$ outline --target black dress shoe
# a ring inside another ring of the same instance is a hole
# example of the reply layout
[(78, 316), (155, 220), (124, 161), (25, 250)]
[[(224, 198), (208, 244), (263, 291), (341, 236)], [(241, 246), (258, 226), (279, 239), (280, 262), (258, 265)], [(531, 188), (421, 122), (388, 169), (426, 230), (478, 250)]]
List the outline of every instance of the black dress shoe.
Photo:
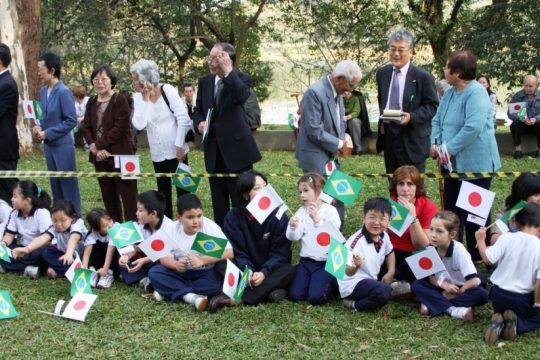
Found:
[(224, 307), (229, 306), (231, 306), (231, 300), (226, 294), (222, 293), (218, 295), (213, 297), (210, 301), (208, 305), (208, 311), (213, 313)]
[(520, 159), (524, 156), (523, 155), (522, 151), (516, 150), (515, 152), (514, 150), (513, 158), (516, 159)]

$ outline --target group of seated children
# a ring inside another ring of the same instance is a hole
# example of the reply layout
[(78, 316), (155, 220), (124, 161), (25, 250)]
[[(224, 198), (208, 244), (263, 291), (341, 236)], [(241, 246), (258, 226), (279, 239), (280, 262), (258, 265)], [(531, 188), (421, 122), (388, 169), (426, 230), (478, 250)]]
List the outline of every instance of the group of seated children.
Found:
[[(0, 260), (0, 271), (8, 271), (37, 278), (41, 272), (52, 278), (64, 275), (78, 254), (82, 254), (83, 267), (93, 269), (92, 287), (110, 288), (116, 273), (126, 284), (138, 284), (156, 300), (184, 301), (199, 311), (207, 309), (212, 312), (224, 307), (239, 305), (221, 291), (228, 258), (240, 269), (249, 271), (249, 281), (240, 302), (249, 306), (268, 301), (279, 302), (288, 296), (291, 301), (307, 301), (314, 305), (325, 304), (338, 291), (346, 308), (359, 311), (380, 308), (391, 299), (397, 270), (396, 258), (391, 240), (387, 232), (391, 220), (392, 206), (386, 198), (378, 197), (367, 200), (363, 208), (363, 226), (343, 243), (351, 254), (343, 278), (338, 280), (325, 270), (329, 244), (311, 235), (319, 227), (327, 225), (339, 230), (342, 224), (336, 208), (321, 201), (320, 196), (325, 183), (324, 177), (316, 173), (304, 173), (297, 185), (302, 205), (290, 219), (277, 207), (261, 224), (247, 209), (247, 205), (268, 183), (263, 174), (250, 170), (240, 175), (237, 182), (237, 195), (243, 205), (229, 210), (222, 229), (204, 214), (201, 202), (195, 194), (184, 194), (178, 198), (176, 222), (164, 216), (165, 202), (162, 194), (153, 190), (141, 193), (137, 198), (137, 218), (139, 228), (145, 239), (160, 230), (172, 244), (170, 254), (153, 263), (136, 245), (131, 252), (119, 254), (107, 231), (116, 224), (104, 210), (94, 209), (87, 214), (88, 231), (70, 201), (59, 201), (49, 213), (50, 197), (30, 181), (19, 181), (13, 191), (12, 202), (13, 210), (9, 213), (2, 242), (13, 251), (11, 262)], [(527, 205), (515, 215), (513, 232), (503, 233), (486, 248), (487, 230), (482, 227), (476, 234), (478, 248), (484, 263), (497, 265), (490, 279), (493, 285), (489, 294), (482, 284), (470, 255), (462, 243), (458, 242), (459, 218), (452, 212), (440, 211), (432, 217), (428, 235), (429, 245), (434, 247), (447, 270), (410, 282), (412, 293), (420, 301), (420, 314), (434, 316), (445, 313), (454, 318), (473, 321), (473, 308), (491, 300), (495, 312), (485, 333), (485, 341), (493, 345), (499, 338), (514, 340), (518, 334), (540, 328), (540, 204), (526, 197)], [(196, 237), (200, 233), (229, 240), (220, 258), (206, 256), (192, 249)], [(300, 243), (299, 265), (291, 266), (291, 245), (294, 240)], [(540, 187), (532, 189), (540, 195)]]

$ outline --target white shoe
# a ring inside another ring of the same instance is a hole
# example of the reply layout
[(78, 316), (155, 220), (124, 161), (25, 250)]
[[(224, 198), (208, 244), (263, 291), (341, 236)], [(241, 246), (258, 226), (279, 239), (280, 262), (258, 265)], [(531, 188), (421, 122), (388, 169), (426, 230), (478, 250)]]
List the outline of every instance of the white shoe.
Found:
[(390, 284), (390, 285), (392, 289), (392, 293), (391, 296), (393, 297), (408, 294), (412, 293), (411, 292), (410, 284), (408, 282), (404, 281), (395, 281)]
[(160, 302), (165, 300), (165, 297), (158, 292), (157, 291), (153, 291), (152, 296), (153, 298), (156, 302)]
[(155, 290), (154, 289), (149, 278), (150, 277), (145, 277), (139, 281), (139, 286), (147, 293), (151, 293)]
[(51, 267), (50, 266), (47, 270), (47, 275), (48, 279), (54, 279), (58, 278), (58, 275), (56, 271)]
[(90, 286), (94, 288), (96, 288), (99, 278), (99, 274), (94, 270), (93, 269), (92, 272), (90, 282)]
[(353, 300), (347, 299), (343, 299), (343, 304), (346, 308), (356, 310), (355, 305), (355, 301)]
[(196, 295), (196, 296), (192, 304), (196, 310), (201, 312), (205, 310), (208, 302), (207, 296), (200, 295)]
[(23, 274), (30, 277), (31, 279), (36, 280), (39, 278), (39, 267), (37, 266), (26, 266), (26, 267)]
[(451, 312), (451, 317), (454, 318), (463, 320), (471, 322), (473, 322), (473, 312), (471, 307), (455, 307)]
[(110, 270), (105, 276), (101, 277), (97, 283), (97, 288), (102, 288), (102, 289), (106, 288), (110, 288), (114, 280), (113, 274)]

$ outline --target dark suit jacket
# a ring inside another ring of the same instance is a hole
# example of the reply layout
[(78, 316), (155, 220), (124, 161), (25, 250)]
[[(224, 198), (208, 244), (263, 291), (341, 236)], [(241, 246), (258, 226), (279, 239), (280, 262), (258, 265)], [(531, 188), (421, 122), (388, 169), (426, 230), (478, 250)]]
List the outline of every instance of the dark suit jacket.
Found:
[[(83, 135), (88, 145), (95, 143), (98, 150), (105, 150), (114, 155), (130, 155), (135, 153), (135, 149), (131, 127), (130, 114), (131, 111), (126, 97), (116, 92), (111, 98), (105, 112), (103, 113), (101, 125), (103, 130), (102, 136), (98, 139), (97, 136), (97, 123), (98, 119), (97, 112), (97, 95), (90, 98), (88, 102), (82, 126)], [(90, 161), (95, 162), (95, 156), (90, 152)]]
[(0, 161), (14, 161), (19, 159), (19, 143), (16, 125), (18, 112), (18, 107), (19, 97), (17, 85), (10, 72), (7, 71), (0, 75)]
[[(433, 77), (429, 72), (410, 63), (405, 82), (405, 88), (403, 93), (402, 106), (403, 111), (411, 114), (411, 122), (402, 128), (400, 134), (402, 137), (405, 150), (409, 158), (414, 163), (418, 163), (423, 161), (429, 156), (431, 127), (431, 122), (436, 112), (439, 101)], [(379, 108), (381, 115), (385, 107), (388, 99), (389, 88), (393, 74), (393, 67), (391, 64), (379, 68), (376, 74), (376, 79), (378, 90), (378, 96)], [(377, 151), (384, 151), (384, 136), (380, 130), (381, 120), (378, 127)], [(388, 125), (384, 124), (386, 134)]]
[(206, 169), (210, 174), (218, 171), (217, 154), (221, 154), (224, 164), (229, 171), (237, 171), (248, 167), (261, 159), (260, 152), (254, 139), (242, 105), (250, 95), (251, 78), (234, 68), (231, 73), (223, 80), (223, 87), (220, 94), (219, 107), (215, 107), (214, 98), (215, 75), (208, 75), (199, 79), (197, 98), (193, 118), (195, 130), (200, 122), (205, 120), (209, 109), (214, 109), (207, 139), (204, 144), (204, 154)]

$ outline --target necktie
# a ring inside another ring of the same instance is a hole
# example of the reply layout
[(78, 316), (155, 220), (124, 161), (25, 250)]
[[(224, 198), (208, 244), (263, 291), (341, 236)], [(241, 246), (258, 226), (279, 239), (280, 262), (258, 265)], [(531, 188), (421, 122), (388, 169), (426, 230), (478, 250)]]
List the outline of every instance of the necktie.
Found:
[(392, 85), (390, 91), (389, 98), (388, 109), (399, 110), (401, 109), (399, 102), (399, 95), (400, 89), (399, 84), (398, 75), (401, 71), (398, 69), (394, 69), (394, 72), (392, 81)]
[(215, 87), (214, 99), (215, 101), (216, 107), (219, 103), (219, 98), (221, 91), (223, 87), (223, 80), (221, 79), (219, 79)]
[(340, 129), (340, 125), (341, 121), (340, 117), (339, 100), (339, 95), (335, 97), (336, 109), (336, 119), (337, 119), (336, 123), (336, 127), (339, 134)]

